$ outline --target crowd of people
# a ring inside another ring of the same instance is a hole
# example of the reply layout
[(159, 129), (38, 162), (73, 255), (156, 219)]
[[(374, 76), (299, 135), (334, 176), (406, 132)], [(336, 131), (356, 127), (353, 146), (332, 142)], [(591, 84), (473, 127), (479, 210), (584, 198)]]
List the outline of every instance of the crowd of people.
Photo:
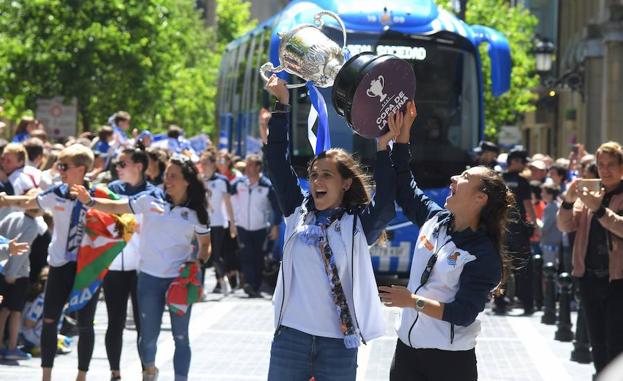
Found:
[[(288, 157), (289, 93), (283, 82), (272, 76), (265, 89), (279, 101), (272, 113), (263, 109), (259, 117), (264, 156), (253, 154), (242, 159), (211, 147), (196, 153), (178, 126), (170, 126), (165, 140), (155, 141), (149, 132), (130, 131), (131, 116), (119, 110), (98, 131), (60, 142), (48, 141), (44, 126), (33, 118), (21, 119), (10, 142), (0, 140), (0, 264), (0, 358), (11, 361), (40, 356), (44, 381), (51, 381), (55, 355), (67, 351), (70, 339), (62, 335), (73, 322), (78, 341), (78, 381), (86, 380), (95, 340), (93, 319), (102, 290), (109, 318), (105, 342), (112, 380), (122, 379), (121, 353), (129, 299), (145, 381), (157, 380), (159, 371), (155, 361), (161, 321), (168, 303), (175, 349), (173, 364), (176, 380), (187, 380), (191, 356), (188, 330), (193, 301), (188, 302), (181, 314), (171, 307), (169, 292), (184, 274), (197, 274), (202, 285), (206, 267), (213, 265), (217, 282), (212, 292), (227, 295), (239, 288), (251, 298), (261, 297), (267, 255), (279, 238), (279, 225), (285, 220), (283, 259), (274, 285), (275, 333), (270, 352), (269, 380), (314, 379), (355, 380), (358, 345), (385, 334), (381, 304), (403, 309), (390, 376), (390, 380), (477, 380), (475, 345), (481, 328), (477, 318), (493, 296), (492, 312), (504, 316), (517, 304), (530, 316), (538, 307), (533, 268), (535, 255), (577, 278), (580, 299), (586, 318), (597, 373), (623, 351), (623, 237), (623, 149), (615, 142), (605, 143), (592, 155), (576, 144), (568, 157), (555, 160), (546, 154), (529, 155), (521, 146), (502, 154), (494, 143), (482, 142), (475, 150), (474, 166), (451, 178), (450, 193), (443, 207), (432, 202), (417, 186), (410, 163), (410, 131), (417, 114), (414, 102), (388, 118), (389, 132), (378, 138), (373, 195), (370, 191), (372, 183), (356, 160), (345, 150), (331, 149), (315, 156), (308, 166), (309, 190), (302, 193)], [(134, 230), (110, 265), (101, 285), (76, 313), (64, 313), (76, 277), (78, 256), (89, 210), (116, 215), (134, 215)], [(419, 229), (407, 286), (376, 287), (368, 246), (385, 240), (383, 232), (395, 213), (394, 201)], [(115, 197), (103, 197), (95, 189), (106, 187)]]
[[(533, 286), (542, 279), (534, 279), (533, 263), (535, 256), (541, 255), (544, 264), (553, 264), (559, 274), (565, 272), (573, 276), (581, 307), (579, 309), (586, 321), (596, 375), (623, 352), (623, 335), (619, 328), (623, 321), (623, 150), (618, 142), (608, 142), (599, 146), (594, 154), (587, 152), (582, 144), (574, 144), (568, 157), (553, 159), (549, 155), (537, 153), (531, 156), (520, 146), (502, 155), (497, 146), (490, 142), (482, 142), (476, 150), (478, 163), (500, 171), (505, 182), (515, 195), (517, 213), (508, 228), (507, 247), (514, 266), (514, 282), (506, 287), (514, 290), (514, 295), (526, 316), (535, 312), (535, 295), (540, 289)], [(514, 300), (507, 294), (495, 298), (493, 312), (503, 315), (507, 313)]]
[[(27, 360), (40, 355), (44, 380), (50, 380), (56, 354), (70, 351), (71, 336), (78, 336), (78, 380), (86, 379), (94, 345), (93, 317), (102, 291), (108, 316), (105, 344), (112, 380), (121, 379), (121, 353), (129, 299), (132, 305), (131, 320), (138, 334), (137, 346), (143, 365), (144, 380), (155, 380), (158, 376), (155, 359), (162, 315), (168, 302), (168, 291), (185, 266), (194, 266), (204, 278), (206, 266), (213, 265), (218, 282), (212, 292), (228, 295), (233, 289), (243, 289), (249, 297), (260, 297), (265, 256), (277, 237), (281, 216), (272, 184), (262, 173), (262, 158), (256, 155), (241, 159), (210, 146), (203, 152), (195, 152), (178, 126), (170, 126), (165, 140), (156, 143), (148, 132), (138, 133), (130, 130), (131, 116), (119, 110), (96, 132), (58, 142), (48, 141), (44, 125), (27, 116), (18, 123), (12, 142), (0, 141), (0, 261), (0, 359), (7, 361)], [(117, 215), (134, 214), (135, 228), (122, 251), (111, 261), (103, 281), (84, 306), (74, 313), (65, 314), (70, 292), (76, 280), (77, 258), (90, 208)], [(187, 379), (191, 356), (188, 328), (192, 305), (182, 314), (170, 312), (175, 345), (174, 368), (177, 381)], [(96, 197), (95, 190), (103, 187), (115, 194), (115, 199)]]

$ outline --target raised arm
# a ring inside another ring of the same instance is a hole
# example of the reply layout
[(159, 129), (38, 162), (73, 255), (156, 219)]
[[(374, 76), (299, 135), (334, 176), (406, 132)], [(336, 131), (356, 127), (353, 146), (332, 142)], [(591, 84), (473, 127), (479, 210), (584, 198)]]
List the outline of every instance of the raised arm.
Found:
[(114, 200), (102, 198), (96, 198), (92, 197), (84, 186), (78, 185), (73, 185), (71, 188), (70, 193), (81, 202), (89, 207), (99, 210), (106, 213), (115, 214), (134, 213), (130, 207), (127, 199), (118, 200)]
[(395, 208), (394, 204), (396, 189), (396, 176), (395, 172), (392, 168), (389, 156), (388, 145), (389, 141), (395, 138), (399, 132), (398, 126), (392, 123), (388, 132), (381, 137), (377, 138), (377, 151), (374, 172), (374, 180), (376, 187), (372, 200), (360, 214), (362, 225), (368, 244), (374, 243), (378, 238), (387, 225), (395, 215)]
[[(290, 216), (294, 211), (303, 201), (303, 196), (299, 187), (296, 174), (290, 165), (290, 158), (288, 152), (288, 132), (289, 118), (287, 112), (274, 112), (270, 118), (268, 125), (268, 130), (267, 143), (263, 148), (264, 155), (266, 159), (268, 171), (268, 175), (273, 185), (281, 211), (285, 217)], [(272, 76), (266, 86), (266, 90), (277, 98), (282, 105), (289, 105), (289, 93), (284, 81), (274, 76)]]
[(39, 205), (37, 202), (37, 195), (31, 196), (9, 196), (5, 193), (0, 193), (0, 207), (16, 207), (24, 209), (40, 209)]
[(431, 218), (442, 210), (436, 203), (428, 198), (417, 186), (414, 178), (409, 166), (410, 154), (409, 150), (410, 134), (410, 130), (417, 113), (414, 102), (409, 101), (406, 114), (397, 113), (394, 118), (390, 118), (390, 122), (400, 125), (400, 133), (393, 148), (391, 155), (391, 159), (397, 176), (397, 185), (396, 200), (407, 218), (418, 226), (422, 226), (427, 220)]

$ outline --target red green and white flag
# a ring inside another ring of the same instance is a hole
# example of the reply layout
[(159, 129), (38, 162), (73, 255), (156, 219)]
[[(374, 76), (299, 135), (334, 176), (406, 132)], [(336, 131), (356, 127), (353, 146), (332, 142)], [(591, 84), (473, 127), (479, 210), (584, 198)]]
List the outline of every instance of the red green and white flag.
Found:
[(201, 275), (199, 266), (194, 262), (185, 262), (180, 269), (180, 274), (170, 285), (166, 294), (166, 300), (170, 310), (179, 316), (184, 315), (188, 310), (191, 304), (198, 302), (201, 298), (203, 291), (201, 280)]
[[(77, 257), (77, 269), (73, 287), (69, 296), (69, 304), (65, 312), (77, 311), (85, 306), (100, 286), (112, 262), (123, 249), (130, 238), (134, 229), (135, 221), (133, 215), (126, 214), (119, 216), (106, 213), (93, 209), (89, 209), (86, 214), (85, 231)], [(121, 197), (106, 189), (96, 188), (93, 193), (93, 197), (117, 200)]]

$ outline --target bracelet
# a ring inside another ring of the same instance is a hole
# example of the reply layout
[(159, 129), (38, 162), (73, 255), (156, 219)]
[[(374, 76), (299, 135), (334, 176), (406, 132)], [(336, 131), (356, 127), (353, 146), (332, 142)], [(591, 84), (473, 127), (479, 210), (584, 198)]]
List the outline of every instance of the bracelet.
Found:
[(568, 201), (563, 201), (561, 205), (561, 206), (563, 209), (567, 209), (569, 210), (573, 208), (574, 203), (566, 202)]
[(96, 202), (94, 198), (92, 196), (90, 199), (85, 205), (90, 208), (94, 206), (95, 206)]
[(605, 214), (606, 213), (606, 209), (602, 204), (598, 210), (593, 213), (596, 218), (598, 219), (602, 218)]

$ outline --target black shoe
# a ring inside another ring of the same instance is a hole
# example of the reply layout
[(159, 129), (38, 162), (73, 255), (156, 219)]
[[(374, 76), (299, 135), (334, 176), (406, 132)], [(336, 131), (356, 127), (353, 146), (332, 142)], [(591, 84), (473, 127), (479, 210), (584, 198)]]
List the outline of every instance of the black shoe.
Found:
[(255, 290), (253, 289), (251, 285), (247, 284), (246, 284), (243, 289), (246, 294), (250, 297), (253, 297), (254, 293), (255, 295)]
[(216, 294), (220, 294), (221, 292), (221, 287), (219, 283), (218, 282), (212, 291), (212, 293)]
[(527, 308), (529, 309), (524, 309), (524, 311), (522, 315), (525, 316), (531, 316), (533, 315), (535, 311), (534, 308)]
[(495, 306), (492, 308), (492, 312), (496, 315), (502, 316), (507, 314), (507, 308), (503, 307)]

